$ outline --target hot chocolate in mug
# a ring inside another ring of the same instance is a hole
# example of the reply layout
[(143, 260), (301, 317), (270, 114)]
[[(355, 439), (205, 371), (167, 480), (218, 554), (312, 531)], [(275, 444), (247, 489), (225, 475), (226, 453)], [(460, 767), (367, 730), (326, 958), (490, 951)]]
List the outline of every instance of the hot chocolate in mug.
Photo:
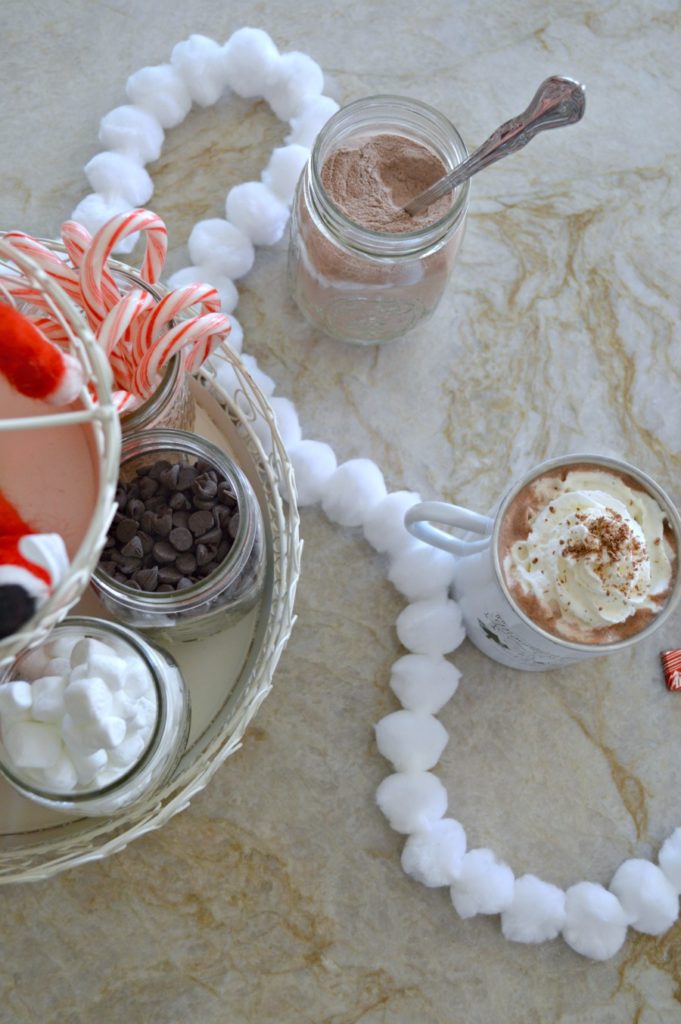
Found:
[[(405, 526), (419, 539), (457, 555), (453, 592), (461, 607), (468, 638), (487, 656), (512, 668), (537, 671), (555, 668), (620, 650), (648, 636), (667, 619), (681, 596), (681, 577), (678, 571), (681, 530), (681, 516), (667, 495), (649, 476), (623, 461), (600, 456), (577, 454), (549, 460), (534, 468), (504, 495), (493, 518), (440, 501), (418, 503), (405, 514)], [(481, 537), (474, 540), (455, 537), (438, 526), (458, 528)]]

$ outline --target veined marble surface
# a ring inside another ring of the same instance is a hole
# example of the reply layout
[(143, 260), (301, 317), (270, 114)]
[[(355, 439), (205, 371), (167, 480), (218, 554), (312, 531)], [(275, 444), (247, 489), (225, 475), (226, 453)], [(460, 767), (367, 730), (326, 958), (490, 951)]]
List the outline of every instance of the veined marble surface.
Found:
[[(123, 101), (126, 76), (145, 64), (164, 62), (176, 42), (197, 31), (222, 40), (245, 23), (267, 28), (281, 49), (301, 49), (319, 60), (339, 101), (389, 91), (424, 99), (450, 116), (471, 148), (524, 106), (543, 77), (562, 72), (588, 83), (588, 112), (581, 126), (538, 137), (527, 150), (479, 176), (473, 183), (467, 234), (452, 283), (435, 317), (414, 336), (387, 348), (359, 350), (323, 338), (307, 328), (286, 293), (284, 245), (259, 253), (255, 269), (241, 285), (239, 311), (248, 350), (298, 407), (305, 436), (331, 441), (341, 460), (365, 454), (380, 463), (390, 489), (405, 487), (486, 510), (513, 479), (544, 458), (579, 449), (617, 454), (647, 470), (681, 503), (681, 411), (678, 283), (681, 273), (679, 117), (681, 17), (675, 1), (532, 0), (325, 5), (318, 0), (181, 4), (162, 1), (3, 0), (1, 20), (2, 122), (0, 226), (52, 236), (88, 188), (81, 167), (96, 152), (99, 117)], [(354, 531), (336, 529), (316, 510), (302, 511), (305, 549), (296, 627), (267, 698), (243, 744), (186, 812), (113, 858), (1, 894), (0, 1021), (39, 1024), (303, 1024), (559, 1024), (681, 1021), (681, 924), (659, 940), (631, 933), (617, 958), (601, 965), (577, 956), (560, 940), (534, 948), (504, 941), (496, 917), (459, 921), (445, 890), (426, 890), (401, 874), (401, 837), (390, 831), (372, 800), (389, 767), (376, 752), (371, 725), (398, 705), (387, 687), (388, 666), (402, 653), (393, 625), (404, 601), (385, 580), (386, 565)], [(658, 651), (681, 644), (679, 613), (658, 634), (626, 654), (546, 675), (505, 671), (465, 644), (452, 658), (465, 674), (457, 696), (440, 717), (452, 735), (438, 772), (450, 791), (450, 812), (466, 826), (470, 846), (491, 846), (519, 875), (529, 871), (563, 886), (586, 878), (606, 885), (622, 859), (655, 856), (661, 842), (681, 821), (678, 757), (681, 697), (664, 691)], [(151, 205), (169, 224), (173, 269), (187, 262), (185, 239), (196, 219), (221, 215), (229, 186), (256, 176), (286, 132), (263, 104), (233, 100), (193, 114), (167, 137)]]

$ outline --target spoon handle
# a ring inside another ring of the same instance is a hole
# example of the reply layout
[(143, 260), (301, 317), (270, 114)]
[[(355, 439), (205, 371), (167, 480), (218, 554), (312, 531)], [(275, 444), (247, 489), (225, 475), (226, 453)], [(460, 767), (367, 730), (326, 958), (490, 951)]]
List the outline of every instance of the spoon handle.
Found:
[(405, 210), (410, 214), (415, 214), (454, 189), (458, 185), (483, 169), (524, 147), (539, 132), (576, 123), (582, 118), (585, 108), (585, 86), (569, 78), (554, 75), (542, 83), (525, 111), (501, 125), (472, 155), (406, 205)]

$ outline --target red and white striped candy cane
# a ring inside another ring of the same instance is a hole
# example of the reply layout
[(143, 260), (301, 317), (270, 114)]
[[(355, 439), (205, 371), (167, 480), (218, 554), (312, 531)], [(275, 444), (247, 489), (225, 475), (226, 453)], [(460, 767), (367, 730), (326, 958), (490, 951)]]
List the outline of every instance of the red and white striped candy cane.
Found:
[(229, 319), (225, 314), (210, 313), (182, 322), (157, 339), (149, 348), (138, 365), (136, 375), (137, 393), (148, 395), (153, 389), (153, 383), (170, 360), (181, 351), (188, 350), (187, 354), (193, 365), (197, 363), (193, 355), (195, 345), (202, 352), (210, 352), (225, 339), (231, 329)]
[[(75, 221), (66, 221), (61, 228), (61, 237), (78, 276), (78, 301), (85, 311), (91, 328), (96, 332), (102, 318), (98, 313), (88, 306), (82, 291), (82, 264), (85, 256), (92, 244), (92, 236), (84, 226)], [(106, 266), (102, 269), (101, 280), (101, 289), (106, 298), (107, 305), (114, 305), (120, 296), (119, 289), (113, 276)]]
[(149, 346), (160, 337), (170, 322), (181, 314), (198, 306), (201, 313), (218, 313), (220, 308), (220, 298), (216, 288), (206, 284), (198, 283), (176, 289), (166, 294), (156, 306), (152, 313), (144, 319), (137, 340), (139, 347), (139, 358), (143, 356)]
[(127, 390), (134, 386), (135, 372), (135, 361), (133, 351), (133, 328), (143, 313), (154, 305), (154, 298), (144, 289), (133, 289), (113, 306), (96, 331), (96, 335), (109, 360), (116, 384)]
[(23, 232), (17, 231), (11, 231), (4, 234), (4, 238), (10, 241), (14, 248), (27, 255), (57, 283), (66, 293), (69, 297), (79, 302), (81, 298), (79, 280), (77, 271), (66, 263), (58, 254), (33, 237)]

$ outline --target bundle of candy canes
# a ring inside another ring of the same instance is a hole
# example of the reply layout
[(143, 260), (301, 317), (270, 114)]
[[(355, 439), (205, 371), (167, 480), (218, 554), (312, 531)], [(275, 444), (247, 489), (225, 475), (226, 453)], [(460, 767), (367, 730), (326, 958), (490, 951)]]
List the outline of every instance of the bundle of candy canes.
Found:
[[(220, 311), (221, 301), (217, 288), (205, 283), (188, 284), (171, 290), (162, 296), (143, 287), (126, 287), (126, 278), (117, 279), (107, 261), (122, 239), (143, 235), (146, 245), (138, 277), (152, 287), (161, 277), (167, 249), (167, 231), (164, 222), (152, 211), (136, 209), (113, 216), (92, 236), (85, 227), (72, 219), (62, 225), (61, 234), (65, 255), (20, 231), (7, 232), (4, 237), (45, 271), (82, 310), (95, 337), (108, 357), (114, 380), (114, 402), (119, 412), (130, 410), (152, 395), (164, 370), (175, 356), (181, 355), (187, 372), (195, 372), (215, 349), (228, 337), (231, 327), (229, 317)], [(23, 305), (24, 313), (45, 337), (57, 345), (67, 346), (70, 337), (42, 291), (7, 267), (0, 270), (0, 288)]]

